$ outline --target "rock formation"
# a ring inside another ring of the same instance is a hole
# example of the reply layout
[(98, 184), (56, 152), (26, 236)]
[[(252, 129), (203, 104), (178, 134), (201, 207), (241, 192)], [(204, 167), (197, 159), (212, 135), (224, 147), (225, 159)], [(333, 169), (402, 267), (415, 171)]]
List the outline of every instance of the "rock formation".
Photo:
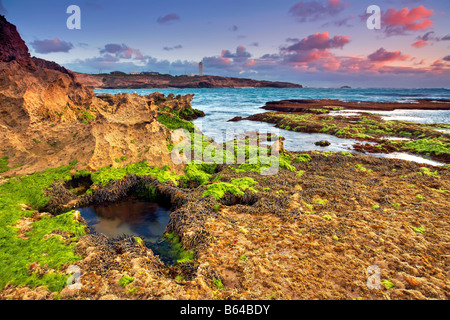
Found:
[[(77, 81), (74, 74), (55, 63), (30, 56), (27, 46), (18, 33), (15, 27), (0, 15), (0, 139), (1, 143), (0, 158), (8, 159), (9, 170), (1, 175), (6, 176), (29, 173), (68, 164), (77, 159), (79, 167), (96, 168), (109, 165), (119, 165), (146, 160), (150, 165), (161, 166), (171, 163), (166, 139), (171, 132), (156, 120), (160, 108), (178, 109), (189, 108), (192, 96), (165, 97), (159, 93), (143, 97), (138, 95), (96, 96), (94, 92)], [(182, 170), (174, 166), (175, 171)]]
[(290, 100), (271, 101), (266, 103), (262, 109), (283, 112), (304, 112), (313, 109), (319, 109), (323, 108), (328, 109), (339, 108), (353, 110), (393, 111), (397, 109), (434, 110), (450, 110), (450, 101), (446, 99), (419, 99), (411, 100), (408, 102), (376, 102), (354, 101), (344, 101), (329, 99), (323, 99), (319, 100), (311, 99), (288, 99)]

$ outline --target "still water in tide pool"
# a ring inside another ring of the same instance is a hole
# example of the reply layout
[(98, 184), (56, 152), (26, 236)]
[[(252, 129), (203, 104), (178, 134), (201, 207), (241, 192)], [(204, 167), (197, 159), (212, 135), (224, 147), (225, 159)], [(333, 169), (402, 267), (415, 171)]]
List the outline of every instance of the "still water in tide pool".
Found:
[(148, 248), (152, 249), (155, 255), (159, 256), (162, 262), (168, 265), (172, 265), (176, 263), (180, 253), (175, 250), (172, 245), (164, 236), (165, 230), (170, 218), (171, 211), (166, 207), (154, 202), (132, 196), (130, 196), (117, 202), (98, 205), (81, 208), (76, 209), (86, 221), (90, 229), (91, 233), (102, 234), (111, 239), (118, 238), (125, 235), (135, 237), (140, 237)]
[(170, 211), (156, 203), (132, 197), (129, 197), (116, 203), (109, 203), (77, 209), (88, 224), (89, 228), (97, 233), (103, 234), (110, 238), (115, 238), (124, 234), (132, 236), (137, 236), (141, 238), (146, 242), (153, 243), (160, 241), (170, 217)]

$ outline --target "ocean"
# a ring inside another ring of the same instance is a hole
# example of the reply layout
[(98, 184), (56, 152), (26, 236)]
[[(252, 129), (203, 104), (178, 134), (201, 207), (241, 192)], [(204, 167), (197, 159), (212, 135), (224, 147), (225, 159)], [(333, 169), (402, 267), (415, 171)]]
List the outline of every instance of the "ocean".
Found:
[[(226, 122), (237, 116), (246, 117), (258, 113), (267, 112), (262, 109), (266, 102), (288, 99), (334, 99), (344, 101), (404, 102), (409, 102), (413, 99), (425, 98), (430, 99), (450, 99), (450, 89), (337, 89), (319, 88), (285, 89), (247, 88), (243, 89), (99, 89), (94, 91), (98, 93), (107, 93), (111, 94), (124, 93), (135, 93), (145, 95), (158, 91), (166, 95), (172, 93), (176, 95), (195, 94), (191, 107), (204, 111), (206, 116), (193, 121), (202, 132), (219, 142), (225, 140), (225, 131), (258, 131), (263, 130), (278, 133), (285, 138), (285, 149), (292, 151), (311, 151), (316, 150), (338, 152), (342, 151), (355, 152), (351, 146), (358, 142), (352, 139), (341, 139), (331, 135), (323, 134), (311, 134), (295, 132), (274, 128), (274, 125), (266, 123), (249, 121), (231, 122)], [(384, 119), (395, 120), (402, 120), (421, 123), (450, 123), (450, 110), (396, 110), (394, 111), (370, 112), (382, 115)], [(384, 154), (370, 154), (374, 156), (396, 158), (436, 165), (443, 165), (438, 162), (405, 153), (393, 153), (388, 155)], [(317, 146), (313, 143), (320, 140), (328, 140), (332, 144), (325, 148)]]

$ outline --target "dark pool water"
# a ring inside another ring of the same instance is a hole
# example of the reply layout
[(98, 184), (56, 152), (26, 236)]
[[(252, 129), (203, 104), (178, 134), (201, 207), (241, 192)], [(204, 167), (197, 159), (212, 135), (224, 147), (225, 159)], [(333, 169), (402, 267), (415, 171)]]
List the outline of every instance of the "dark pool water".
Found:
[(171, 212), (168, 208), (157, 203), (131, 196), (115, 203), (105, 203), (101, 205), (91, 206), (77, 209), (85, 220), (92, 232), (103, 234), (110, 238), (116, 238), (125, 235), (140, 237), (148, 248), (152, 249), (155, 255), (159, 256), (162, 262), (169, 265), (176, 263), (179, 253), (175, 252), (170, 242), (163, 236), (170, 217)]
[(128, 235), (141, 237), (146, 242), (155, 243), (160, 241), (170, 217), (170, 211), (156, 203), (133, 197), (129, 197), (118, 202), (76, 209), (87, 222), (91, 230), (105, 235), (111, 238), (119, 237), (124, 234)]

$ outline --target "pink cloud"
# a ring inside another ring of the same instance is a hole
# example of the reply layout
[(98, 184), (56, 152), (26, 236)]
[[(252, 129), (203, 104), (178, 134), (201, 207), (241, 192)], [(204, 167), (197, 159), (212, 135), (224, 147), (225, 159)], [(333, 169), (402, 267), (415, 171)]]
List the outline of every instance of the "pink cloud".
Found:
[(398, 10), (392, 8), (386, 11), (383, 15), (383, 23), (386, 27), (385, 26), (385, 31), (389, 34), (401, 34), (406, 32), (404, 31), (418, 31), (425, 30), (433, 26), (434, 22), (429, 18), (434, 14), (434, 10), (425, 8), (422, 4), (421, 6), (410, 9), (406, 7), (402, 9)]
[(235, 53), (233, 53), (227, 49), (223, 49), (220, 56), (208, 57), (203, 58), (203, 60), (205, 67), (222, 68), (230, 68), (234, 70), (241, 70), (244, 65), (249, 62), (251, 55), (244, 46), (238, 46)]
[(100, 50), (101, 55), (102, 54), (114, 54), (117, 58), (126, 59), (133, 59), (133, 57), (137, 60), (142, 60), (145, 58), (142, 54), (139, 49), (135, 49), (131, 48), (124, 44), (120, 45), (121, 44), (106, 44), (104, 48)]
[(421, 48), (426, 46), (430, 44), (427, 41), (423, 40), (419, 40), (411, 45), (416, 48)]
[(316, 33), (307, 37), (296, 43), (284, 49), (289, 52), (296, 51), (296, 52), (300, 51), (317, 49), (319, 50), (323, 50), (335, 48), (341, 48), (350, 42), (350, 38), (345, 36), (335, 36), (331, 39), (328, 31), (321, 33)]
[(375, 62), (379, 62), (400, 61), (404, 61), (408, 59), (409, 57), (408, 55), (404, 55), (399, 51), (390, 52), (383, 48), (380, 48), (375, 52), (369, 55), (368, 58), (371, 61)]

